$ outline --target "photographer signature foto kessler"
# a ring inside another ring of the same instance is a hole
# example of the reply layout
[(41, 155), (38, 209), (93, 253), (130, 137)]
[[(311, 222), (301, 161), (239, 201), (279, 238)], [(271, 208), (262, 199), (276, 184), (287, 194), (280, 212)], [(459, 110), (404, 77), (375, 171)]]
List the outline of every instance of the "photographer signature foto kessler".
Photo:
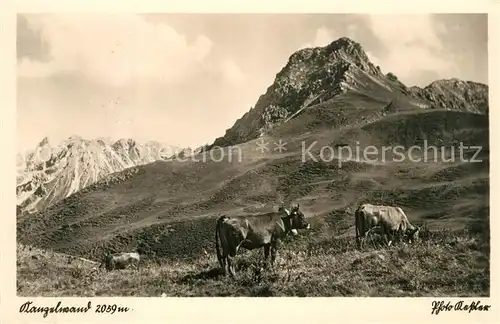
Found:
[(485, 304), (481, 304), (481, 301), (474, 301), (467, 303), (462, 300), (454, 303), (449, 301), (445, 304), (445, 301), (432, 301), (432, 314), (438, 315), (440, 312), (453, 311), (462, 311), (470, 313), (476, 311), (490, 311), (492, 305)]

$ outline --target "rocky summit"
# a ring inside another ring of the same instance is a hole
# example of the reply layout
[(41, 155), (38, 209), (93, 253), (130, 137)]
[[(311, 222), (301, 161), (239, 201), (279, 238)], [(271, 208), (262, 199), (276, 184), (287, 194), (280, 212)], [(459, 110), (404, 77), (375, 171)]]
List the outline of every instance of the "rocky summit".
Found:
[(293, 53), (286, 64), (276, 76), (274, 82), (258, 100), (255, 107), (242, 116), (222, 137), (216, 139), (213, 146), (227, 146), (245, 142), (254, 139), (267, 133), (280, 124), (294, 118), (305, 110), (311, 109), (344, 93), (355, 93), (370, 97), (376, 100), (385, 101), (387, 105), (394, 100), (405, 103), (401, 109), (441, 109), (479, 113), (488, 112), (488, 85), (455, 79), (434, 81), (423, 89), (415, 86), (408, 88), (391, 72), (384, 74), (379, 66), (376, 66), (371, 62), (360, 44), (344, 36), (324, 47), (306, 48)]

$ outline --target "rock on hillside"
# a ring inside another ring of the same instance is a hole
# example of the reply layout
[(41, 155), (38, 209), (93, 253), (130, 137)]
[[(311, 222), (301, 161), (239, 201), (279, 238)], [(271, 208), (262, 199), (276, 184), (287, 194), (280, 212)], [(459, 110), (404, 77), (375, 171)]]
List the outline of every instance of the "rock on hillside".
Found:
[(44, 138), (35, 149), (25, 154), (17, 154), (17, 184), (16, 188), (18, 212), (31, 212), (41, 211), (47, 207), (94, 183), (108, 175), (135, 166), (153, 162), (160, 159), (169, 158), (180, 149), (155, 142), (148, 142), (142, 145), (131, 139), (121, 139), (113, 143), (103, 139), (87, 140), (74, 136), (66, 140), (56, 147), (51, 146), (48, 139)]
[(421, 109), (437, 108), (484, 113), (488, 108), (488, 86), (483, 84), (461, 81), (455, 79), (436, 81), (423, 89), (416, 87), (409, 88), (399, 81), (393, 73), (384, 74), (379, 67), (372, 64), (360, 44), (348, 38), (343, 37), (324, 47), (306, 48), (293, 53), (286, 64), (276, 76), (274, 82), (258, 100), (255, 107), (242, 116), (222, 137), (216, 139), (213, 145), (226, 146), (245, 142), (257, 138), (280, 124), (289, 120), (308, 108), (329, 100), (343, 93), (350, 92), (360, 93), (388, 103), (396, 97), (404, 97), (408, 105)]
[(210, 145), (206, 144), (195, 148), (187, 147), (176, 152), (171, 158), (171, 160), (179, 159), (183, 159), (193, 157), (201, 153), (206, 151), (209, 147), (209, 146)]

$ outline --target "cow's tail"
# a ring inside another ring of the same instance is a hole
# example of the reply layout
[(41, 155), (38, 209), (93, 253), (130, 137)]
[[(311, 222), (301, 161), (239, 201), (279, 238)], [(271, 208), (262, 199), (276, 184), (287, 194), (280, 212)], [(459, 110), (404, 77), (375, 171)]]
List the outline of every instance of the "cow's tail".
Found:
[(363, 233), (362, 232), (364, 229), (364, 221), (363, 212), (361, 209), (361, 207), (358, 207), (355, 211), (355, 225), (356, 237), (356, 241), (358, 245), (359, 248), (360, 244), (360, 241)]
[(215, 242), (217, 257), (219, 263), (222, 269), (224, 267), (222, 258), (222, 254), (221, 254), (219, 242), (220, 238), (220, 230), (222, 222), (227, 218), (226, 216), (222, 215), (217, 220), (215, 230)]

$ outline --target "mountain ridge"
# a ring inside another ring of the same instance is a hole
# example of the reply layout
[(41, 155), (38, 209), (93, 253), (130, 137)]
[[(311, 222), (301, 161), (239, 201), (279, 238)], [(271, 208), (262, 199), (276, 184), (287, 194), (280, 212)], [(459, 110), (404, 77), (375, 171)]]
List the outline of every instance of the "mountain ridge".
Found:
[(33, 150), (17, 154), (17, 182), (16, 189), (18, 210), (30, 213), (41, 211), (45, 208), (96, 182), (113, 173), (135, 166), (153, 162), (162, 159), (168, 159), (178, 152), (179, 148), (153, 141), (149, 141), (141, 144), (132, 139), (121, 138), (115, 141), (111, 141), (101, 138), (87, 140), (76, 134), (62, 141), (55, 148), (51, 145), (48, 137), (44, 137)]

